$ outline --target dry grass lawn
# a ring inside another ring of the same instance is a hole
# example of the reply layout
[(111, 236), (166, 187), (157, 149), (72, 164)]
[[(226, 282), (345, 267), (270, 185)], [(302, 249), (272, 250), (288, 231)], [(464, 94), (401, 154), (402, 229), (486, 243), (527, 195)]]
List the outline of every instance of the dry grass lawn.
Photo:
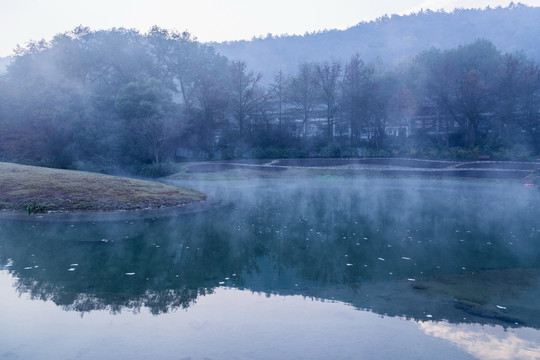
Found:
[(193, 202), (206, 200), (206, 195), (194, 190), (167, 185), (156, 182), (131, 179), (86, 172), (45, 168), (0, 162), (0, 209), (20, 211), (37, 212), (60, 211), (64, 212), (77, 211), (96, 211), (129, 210), (180, 206)]

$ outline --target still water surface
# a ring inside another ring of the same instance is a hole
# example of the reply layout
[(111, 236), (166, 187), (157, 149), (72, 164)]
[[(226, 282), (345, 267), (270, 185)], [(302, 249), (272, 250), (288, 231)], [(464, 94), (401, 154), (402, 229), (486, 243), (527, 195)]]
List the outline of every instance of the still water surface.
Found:
[(52, 216), (0, 219), (0, 359), (150, 359), (223, 359), (330, 358), (351, 359), (392, 358), (415, 359), (540, 359), (540, 195), (536, 190), (509, 183), (420, 180), (319, 178), (301, 182), (285, 179), (183, 183), (209, 193), (209, 204), (194, 211), (165, 211), (142, 215), (124, 214), (103, 216)]

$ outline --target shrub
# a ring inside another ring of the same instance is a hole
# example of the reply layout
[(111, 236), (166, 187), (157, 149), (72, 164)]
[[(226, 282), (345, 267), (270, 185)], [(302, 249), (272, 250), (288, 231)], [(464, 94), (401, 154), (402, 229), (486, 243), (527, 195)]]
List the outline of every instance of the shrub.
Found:
[(177, 172), (177, 168), (175, 164), (169, 161), (169, 162), (160, 163), (144, 164), (139, 165), (136, 173), (145, 177), (156, 178), (170, 175)]
[(33, 202), (31, 203), (29, 203), (26, 207), (27, 213), (28, 215), (33, 214), (40, 213), (44, 213), (48, 210), (47, 207), (47, 206), (41, 204), (37, 204)]

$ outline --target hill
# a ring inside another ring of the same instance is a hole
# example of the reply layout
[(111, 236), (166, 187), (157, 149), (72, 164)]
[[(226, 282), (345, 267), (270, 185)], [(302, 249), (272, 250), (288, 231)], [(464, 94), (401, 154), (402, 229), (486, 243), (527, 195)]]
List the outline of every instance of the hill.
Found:
[(288, 74), (296, 71), (298, 64), (305, 61), (347, 60), (356, 53), (369, 62), (381, 61), (386, 64), (393, 64), (401, 60), (410, 58), (422, 51), (433, 47), (444, 49), (454, 48), (480, 38), (489, 40), (503, 52), (514, 52), (523, 50), (527, 56), (536, 61), (540, 61), (540, 45), (537, 40), (540, 36), (540, 8), (511, 3), (507, 8), (457, 9), (450, 13), (442, 11), (426, 11), (404, 16), (395, 15), (382, 17), (374, 21), (360, 23), (346, 30), (326, 30), (301, 36), (269, 36), (248, 41), (238, 41), (212, 44), (218, 52), (231, 59), (246, 61), (250, 67), (265, 74), (268, 81), (280, 68)]
[(12, 60), (12, 58), (10, 57), (0, 57), (0, 74), (6, 72), (7, 68), (7, 67)]

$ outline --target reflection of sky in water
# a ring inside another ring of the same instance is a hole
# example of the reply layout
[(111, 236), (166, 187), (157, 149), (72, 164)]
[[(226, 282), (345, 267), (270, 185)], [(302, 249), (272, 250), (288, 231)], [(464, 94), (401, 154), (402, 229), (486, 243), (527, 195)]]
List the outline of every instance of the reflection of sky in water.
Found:
[(445, 339), (463, 349), (472, 355), (482, 360), (505, 360), (518, 359), (527, 360), (540, 359), (540, 331), (529, 328), (522, 328), (506, 330), (499, 326), (483, 326), (476, 324), (463, 324), (457, 325), (440, 322), (420, 322), (420, 328), (427, 334), (441, 339)]
[(360, 311), (341, 302), (316, 301), (300, 296), (285, 296), (267, 295), (227, 288), (217, 288), (214, 294), (200, 297), (192, 307), (157, 316), (151, 314), (144, 307), (138, 314), (126, 309), (117, 315), (112, 315), (107, 311), (96, 311), (82, 314), (63, 311), (51, 302), (33, 301), (9, 288), (15, 281), (6, 271), (0, 271), (0, 287), (7, 290), (0, 298), (0, 359), (75, 359), (114, 359), (119, 357), (133, 359), (161, 358), (190, 359), (276, 359), (284, 358), (307, 359), (363, 359), (386, 358), (415, 359), (510, 359), (515, 358), (532, 359), (539, 348), (538, 331), (526, 328), (504, 331), (502, 327), (467, 325), (453, 325), (443, 322), (416, 322), (394, 317), (386, 317), (365, 311)]

